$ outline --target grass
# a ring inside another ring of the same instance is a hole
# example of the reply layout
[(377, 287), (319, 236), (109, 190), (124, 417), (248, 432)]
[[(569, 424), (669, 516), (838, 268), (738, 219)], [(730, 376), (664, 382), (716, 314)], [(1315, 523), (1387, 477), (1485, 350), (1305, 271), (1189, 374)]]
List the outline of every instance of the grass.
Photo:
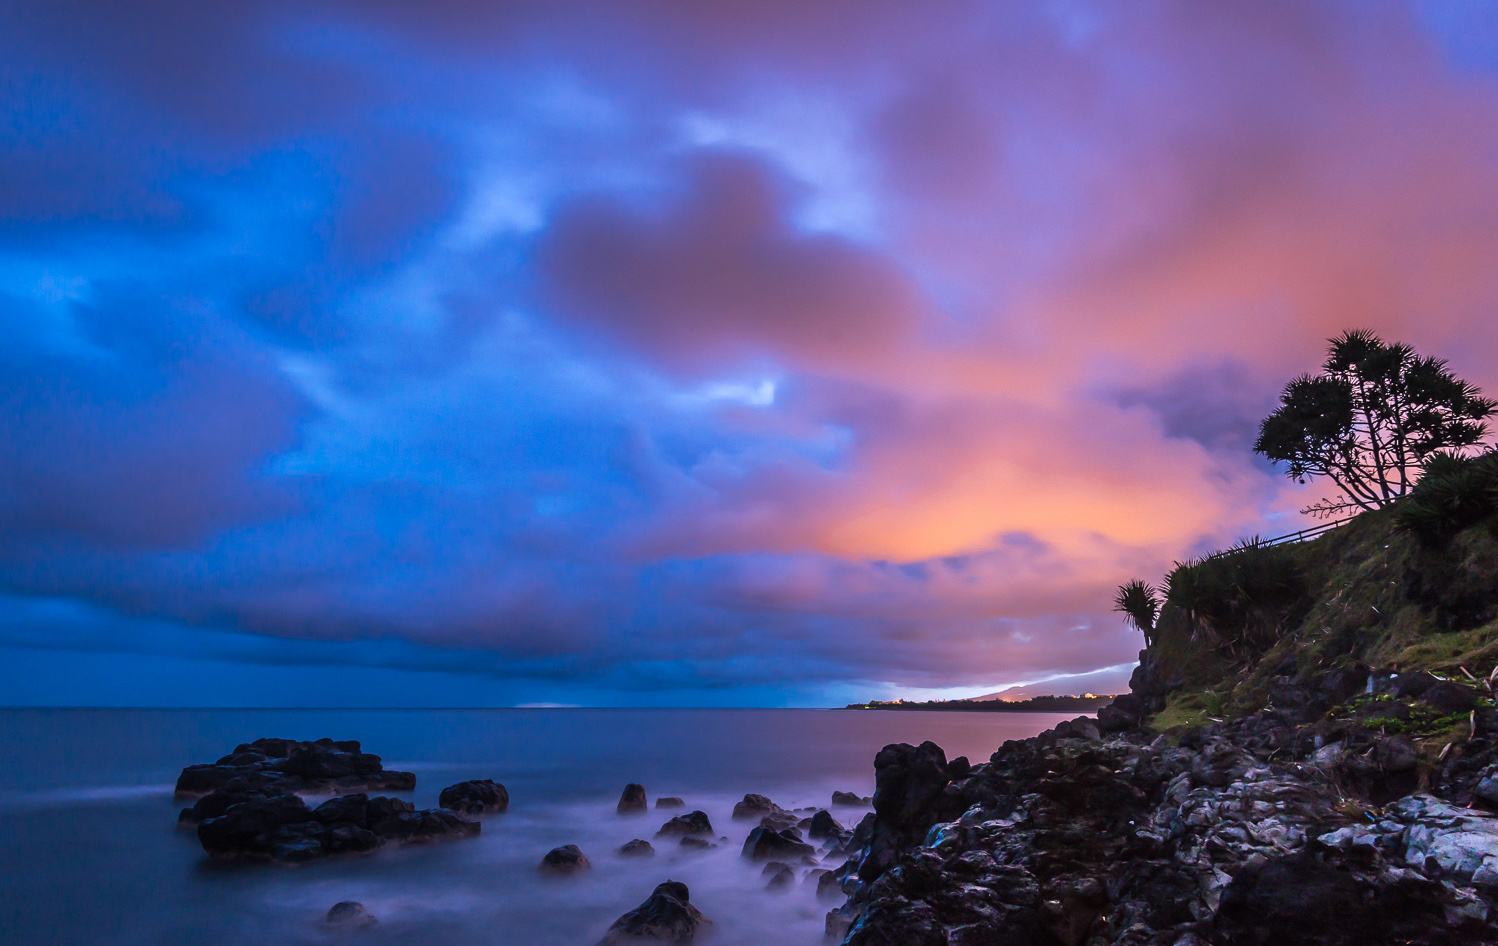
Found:
[[(1286, 671), (1299, 682), (1311, 682), (1337, 666), (1363, 665), (1405, 671), (1424, 667), (1459, 680), (1460, 668), (1484, 679), (1498, 663), (1498, 538), (1483, 520), (1455, 534), (1441, 549), (1432, 549), (1396, 522), (1397, 507), (1364, 514), (1349, 524), (1312, 541), (1273, 548), (1272, 558), (1262, 546), (1243, 546), (1201, 571), (1201, 561), (1177, 567), (1158, 617), (1149, 659), (1175, 691), (1151, 724), (1163, 730), (1199, 724), (1209, 717), (1251, 713), (1267, 705), (1279, 675)], [(1418, 736), (1443, 731), (1434, 720), (1420, 722), (1409, 730)]]

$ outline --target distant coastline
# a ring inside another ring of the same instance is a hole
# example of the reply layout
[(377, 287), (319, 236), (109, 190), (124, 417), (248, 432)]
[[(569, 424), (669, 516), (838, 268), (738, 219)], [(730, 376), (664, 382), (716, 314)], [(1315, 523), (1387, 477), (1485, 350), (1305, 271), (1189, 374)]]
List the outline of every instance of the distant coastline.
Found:
[(1093, 712), (1115, 700), (1113, 695), (1088, 695), (1079, 696), (1038, 696), (1023, 700), (1010, 701), (998, 700), (942, 700), (921, 702), (899, 701), (877, 701), (849, 704), (843, 709), (852, 710), (954, 711), (971, 712)]

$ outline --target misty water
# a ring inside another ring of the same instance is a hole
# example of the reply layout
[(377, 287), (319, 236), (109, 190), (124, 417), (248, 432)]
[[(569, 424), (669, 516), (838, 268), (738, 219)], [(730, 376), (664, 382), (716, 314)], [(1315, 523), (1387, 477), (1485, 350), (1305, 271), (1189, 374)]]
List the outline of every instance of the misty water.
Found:
[[(412, 944), (536, 946), (592, 946), (619, 915), (641, 903), (658, 882), (673, 878), (690, 886), (692, 902), (712, 920), (712, 946), (821, 944), (826, 903), (817, 901), (813, 882), (800, 880), (787, 891), (767, 891), (761, 865), (741, 858), (741, 845), (754, 823), (730, 820), (731, 805), (748, 791), (767, 795), (783, 807), (828, 806), (833, 789), (873, 794), (873, 756), (885, 743), (935, 740), (949, 753), (982, 762), (1003, 740), (1034, 735), (1065, 716), (1050, 714), (885, 712), (798, 710), (24, 710), (0, 710), (0, 921), (7, 944), (171, 944)], [(508, 786), (509, 812), (486, 817), (478, 839), (401, 847), (294, 867), (208, 861), (192, 833), (176, 830), (172, 784), (183, 765), (212, 760), (258, 736), (357, 738), (391, 768), (416, 772), (417, 789), (401, 796), (432, 808), (442, 787), (463, 779), (492, 778)], [(659, 795), (675, 795), (709, 814), (720, 841), (714, 850), (688, 851), (654, 833), (674, 812), (653, 809)], [(579, 844), (595, 869), (570, 879), (543, 878), (536, 866), (549, 848)], [(332, 903), (361, 900), (381, 922), (356, 933), (330, 931), (319, 922)], [(644, 816), (620, 817), (614, 807), (626, 782), (644, 783), (653, 808)], [(653, 841), (658, 854), (652, 859), (624, 860), (613, 851), (636, 836)], [(851, 827), (867, 809), (833, 808), (834, 817)]]

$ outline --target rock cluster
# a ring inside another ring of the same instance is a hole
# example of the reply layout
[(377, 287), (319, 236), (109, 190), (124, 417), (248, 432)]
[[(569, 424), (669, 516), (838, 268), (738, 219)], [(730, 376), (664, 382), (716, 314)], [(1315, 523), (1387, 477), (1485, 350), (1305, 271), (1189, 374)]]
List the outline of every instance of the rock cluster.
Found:
[(1409, 739), (1322, 721), (1310, 725), (1275, 709), (1188, 732), (1177, 741), (1138, 727), (1136, 708), (1125, 701), (1118, 713), (1071, 721), (1030, 740), (1006, 742), (986, 763), (948, 762), (936, 744), (888, 746), (877, 756), (874, 812), (855, 831), (847, 864), (819, 879), (819, 893), (845, 893), (848, 901), (828, 915), (828, 932), (850, 946), (962, 946), (1000, 942), (1012, 946), (1265, 946), (1276, 942), (1344, 946), (1490, 943), (1498, 940), (1491, 908), (1498, 890), (1498, 817), (1457, 806), (1477, 796), (1484, 780), (1498, 775), (1481, 746), (1468, 748), (1482, 763), (1458, 772), (1449, 754), (1434, 777), (1455, 786), (1456, 799), (1416, 793), (1421, 767)]
[[(206, 853), (217, 859), (246, 859), (298, 863), (338, 854), (366, 852), (390, 843), (428, 842), (476, 836), (481, 826), (446, 807), (449, 800), (466, 812), (500, 811), (509, 803), (503, 786), (490, 781), (460, 783), (442, 791), (444, 807), (419, 811), (408, 801), (358, 791), (366, 785), (398, 790), (414, 789), (415, 775), (383, 770), (379, 756), (363, 753), (357, 741), (262, 739), (240, 746), (213, 764), (188, 766), (177, 782), (178, 797), (199, 796), (193, 805), (180, 811), (178, 825), (194, 829)], [(336, 796), (312, 808), (297, 793), (332, 794)]]
[(273, 738), (263, 738), (236, 747), (233, 752), (210, 764), (190, 765), (183, 770), (176, 784), (176, 797), (181, 798), (195, 797), (226, 789), (264, 795), (301, 793), (320, 794), (366, 791), (409, 791), (415, 788), (415, 774), (384, 770), (379, 756), (362, 752), (358, 740), (336, 741), (325, 738), (310, 742)]
[(198, 803), (225, 801), (227, 805), (221, 814), (203, 818), (197, 825), (197, 836), (205, 851), (215, 859), (246, 859), (298, 863), (331, 855), (369, 851), (388, 843), (426, 842), (472, 837), (479, 833), (481, 826), (443, 808), (417, 811), (411, 803), (399, 799), (358, 793), (335, 797), (312, 809), (297, 795), (261, 795), (236, 798), (214, 792)]

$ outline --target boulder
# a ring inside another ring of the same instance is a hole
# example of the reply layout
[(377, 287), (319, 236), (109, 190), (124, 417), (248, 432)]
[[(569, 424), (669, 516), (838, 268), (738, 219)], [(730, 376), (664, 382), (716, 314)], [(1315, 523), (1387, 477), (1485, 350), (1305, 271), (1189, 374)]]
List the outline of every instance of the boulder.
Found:
[(769, 879), (766, 886), (767, 890), (787, 890), (793, 885), (795, 878), (794, 870), (788, 866), (782, 865)]
[(591, 864), (576, 844), (568, 844), (551, 850), (542, 859), (539, 868), (543, 873), (560, 876), (568, 876), (591, 869)]
[(777, 832), (760, 825), (751, 831), (743, 846), (742, 856), (755, 860), (781, 859), (796, 860), (814, 855), (814, 848), (803, 841), (791, 830)]
[(677, 809), (686, 807), (684, 800), (678, 797), (668, 796), (661, 796), (656, 799), (655, 809)]
[(342, 901), (332, 906), (324, 917), (325, 924), (335, 927), (347, 929), (355, 929), (366, 928), (377, 924), (377, 919), (369, 913), (362, 903), (355, 901)]
[(658, 885), (647, 899), (639, 906), (623, 915), (613, 924), (600, 942), (599, 946), (610, 946), (647, 940), (677, 943), (689, 943), (711, 922), (690, 903), (688, 889), (685, 884), (668, 880)]
[(621, 857), (653, 857), (656, 849), (647, 841), (642, 839), (633, 839), (617, 850)]
[(1478, 707), (1480, 696), (1474, 688), (1450, 681), (1437, 681), (1422, 692), (1417, 699), (1443, 714), (1467, 713)]
[(1447, 925), (1440, 885), (1410, 872), (1384, 882), (1303, 852), (1297, 852), (1243, 868), (1226, 887), (1207, 940), (1221, 946), (1270, 946), (1287, 942), (1313, 946), (1361, 946), (1386, 943), (1429, 942), (1430, 930)]
[(743, 820), (758, 819), (780, 808), (773, 801), (765, 796), (751, 793), (745, 795), (743, 799), (734, 806), (732, 816), (734, 820)]
[(443, 789), (439, 796), (439, 806), (463, 814), (488, 814), (506, 812), (509, 802), (509, 796), (505, 786), (490, 779), (462, 781)]
[(807, 830), (807, 836), (815, 841), (839, 836), (846, 830), (825, 810), (819, 810), (810, 820)]
[(1095, 722), (1103, 733), (1128, 731), (1138, 728), (1146, 712), (1145, 702), (1135, 694), (1130, 693), (1118, 696), (1109, 704), (1099, 709)]
[(664, 824), (659, 831), (657, 835), (678, 835), (683, 836), (712, 835), (714, 831), (709, 819), (705, 812), (697, 810), (685, 815), (676, 816)]
[(695, 849), (702, 850), (715, 848), (718, 846), (712, 843), (709, 839), (695, 836), (687, 836), (681, 838), (679, 842), (679, 847), (687, 849)]
[(839, 791), (833, 791), (831, 799), (832, 806), (865, 807), (872, 803), (872, 797), (861, 797), (854, 793)]
[(648, 804), (645, 788), (637, 783), (630, 783), (624, 788), (616, 809), (619, 814), (642, 814), (648, 811)]

